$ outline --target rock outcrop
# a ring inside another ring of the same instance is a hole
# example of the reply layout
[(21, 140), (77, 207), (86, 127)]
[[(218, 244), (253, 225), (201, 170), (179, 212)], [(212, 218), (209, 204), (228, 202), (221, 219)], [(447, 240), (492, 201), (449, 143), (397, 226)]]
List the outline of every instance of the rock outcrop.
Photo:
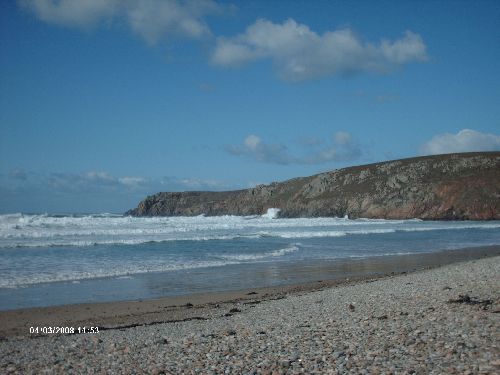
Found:
[(219, 215), (261, 215), (269, 208), (281, 208), (280, 217), (338, 217), (400, 219), (417, 218), (431, 220), (500, 220), (500, 152), (482, 152), (429, 156), (391, 161), (340, 169), (308, 177), (299, 178), (243, 190), (219, 192), (162, 192), (148, 197), (126, 214), (136, 216), (166, 216)]

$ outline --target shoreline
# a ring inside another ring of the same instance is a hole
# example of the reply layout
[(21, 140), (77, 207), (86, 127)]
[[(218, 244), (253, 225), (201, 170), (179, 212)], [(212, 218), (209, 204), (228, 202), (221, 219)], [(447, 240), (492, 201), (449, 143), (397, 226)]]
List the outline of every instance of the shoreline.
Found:
[[(193, 320), (208, 320), (223, 316), (232, 316), (231, 310), (243, 305), (256, 305), (262, 302), (282, 299), (288, 296), (300, 295), (342, 286), (367, 283), (400, 275), (441, 267), (446, 265), (500, 255), (500, 245), (495, 245), (427, 253), (390, 256), (382, 256), (337, 262), (334, 269), (328, 269), (330, 275), (336, 271), (344, 271), (341, 277), (331, 277), (325, 280), (318, 279), (313, 281), (284, 285), (205, 293), (200, 293), (151, 299), (111, 302), (87, 303), (0, 311), (0, 340), (18, 336), (30, 338), (43, 336), (29, 333), (29, 327), (73, 327), (84, 326), (99, 327), (102, 331)], [(307, 272), (317, 272), (322, 265), (310, 264), (306, 267)], [(304, 264), (296, 264), (296, 269), (304, 272)]]
[(0, 339), (0, 372), (29, 374), (50, 373), (59, 374), (118, 373), (179, 374), (225, 374), (229, 373), (262, 374), (342, 374), (346, 373), (393, 374), (491, 374), (500, 371), (500, 297), (498, 293), (498, 277), (500, 270), (500, 255), (487, 258), (464, 261), (439, 267), (358, 282), (350, 281), (337, 286), (311, 290), (298, 290), (277, 295), (264, 299), (252, 294), (253, 301), (235, 300), (215, 306), (201, 317), (202, 306), (183, 306), (184, 310), (197, 312), (192, 318), (141, 325), (118, 326), (114, 329), (102, 329), (97, 333), (12, 337)]

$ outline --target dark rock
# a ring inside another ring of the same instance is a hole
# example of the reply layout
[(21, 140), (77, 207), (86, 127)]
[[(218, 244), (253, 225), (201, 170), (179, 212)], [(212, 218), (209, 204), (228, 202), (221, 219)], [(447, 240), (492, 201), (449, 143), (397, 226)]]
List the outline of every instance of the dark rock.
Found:
[(480, 300), (476, 297), (470, 297), (470, 296), (466, 294), (464, 295), (459, 295), (459, 299), (452, 299), (448, 300), (448, 303), (462, 304), (475, 305), (480, 305), (485, 309), (486, 309), (491, 305), (493, 304), (493, 300), (489, 299)]
[(391, 161), (340, 169), (308, 177), (297, 178), (283, 182), (257, 186), (250, 189), (220, 192), (162, 192), (148, 197), (125, 214), (136, 216), (190, 216), (203, 214), (211, 216), (218, 215), (262, 215), (270, 208), (280, 208), (280, 217), (342, 217), (347, 215), (351, 218), (375, 218), (398, 219), (418, 218), (429, 220), (500, 220), (500, 152), (480, 152), (429, 156)]

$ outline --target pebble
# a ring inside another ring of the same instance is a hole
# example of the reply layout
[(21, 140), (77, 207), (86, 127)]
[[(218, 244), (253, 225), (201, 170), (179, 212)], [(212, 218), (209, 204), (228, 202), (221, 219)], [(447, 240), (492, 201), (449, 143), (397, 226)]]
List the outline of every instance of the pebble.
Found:
[[(284, 299), (263, 301), (250, 307), (240, 305), (235, 315), (223, 317), (224, 310), (210, 320), (166, 323), (152, 326), (140, 326), (122, 330), (105, 330), (96, 335), (88, 334), (66, 336), (24, 337), (10, 338), (0, 341), (0, 373), (49, 374), (81, 373), (224, 374), (301, 374), (305, 373), (330, 374), (354, 373), (359, 374), (468, 374), (500, 372), (499, 348), (500, 314), (492, 313), (499, 310), (498, 279), (500, 272), (500, 256), (382, 279), (367, 283), (352, 284), (299, 295), (291, 295)], [(448, 300), (466, 294), (481, 300), (491, 299), (494, 303), (486, 309), (480, 306), (463, 303), (448, 304)]]

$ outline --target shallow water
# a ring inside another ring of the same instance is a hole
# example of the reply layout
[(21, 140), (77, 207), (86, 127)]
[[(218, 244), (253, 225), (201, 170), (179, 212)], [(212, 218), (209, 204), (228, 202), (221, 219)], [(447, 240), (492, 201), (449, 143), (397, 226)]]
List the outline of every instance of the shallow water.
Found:
[[(500, 222), (438, 222), (414, 220), (380, 220), (336, 218), (318, 218), (276, 219), (271, 213), (262, 216), (178, 217), (133, 218), (107, 214), (87, 215), (0, 215), (0, 305), (13, 304), (28, 306), (42, 305), (44, 297), (39, 301), (34, 301), (35, 290), (42, 290), (47, 295), (59, 292), (63, 285), (68, 290), (66, 299), (61, 296), (59, 303), (73, 302), (69, 285), (81, 290), (88, 286), (88, 294), (98, 300), (116, 299), (118, 290), (125, 288), (131, 293), (120, 292), (120, 299), (144, 298), (151, 295), (136, 280), (162, 280), (160, 291), (155, 292), (155, 296), (197, 292), (205, 290), (226, 290), (244, 274), (250, 284), (253, 275), (260, 275), (265, 269), (267, 285), (286, 282), (282, 277), (272, 280), (272, 269), (317, 262), (331, 262), (401, 254), (409, 254), (475, 246), (500, 244)], [(103, 296), (99, 294), (104, 285), (118, 285)]]

